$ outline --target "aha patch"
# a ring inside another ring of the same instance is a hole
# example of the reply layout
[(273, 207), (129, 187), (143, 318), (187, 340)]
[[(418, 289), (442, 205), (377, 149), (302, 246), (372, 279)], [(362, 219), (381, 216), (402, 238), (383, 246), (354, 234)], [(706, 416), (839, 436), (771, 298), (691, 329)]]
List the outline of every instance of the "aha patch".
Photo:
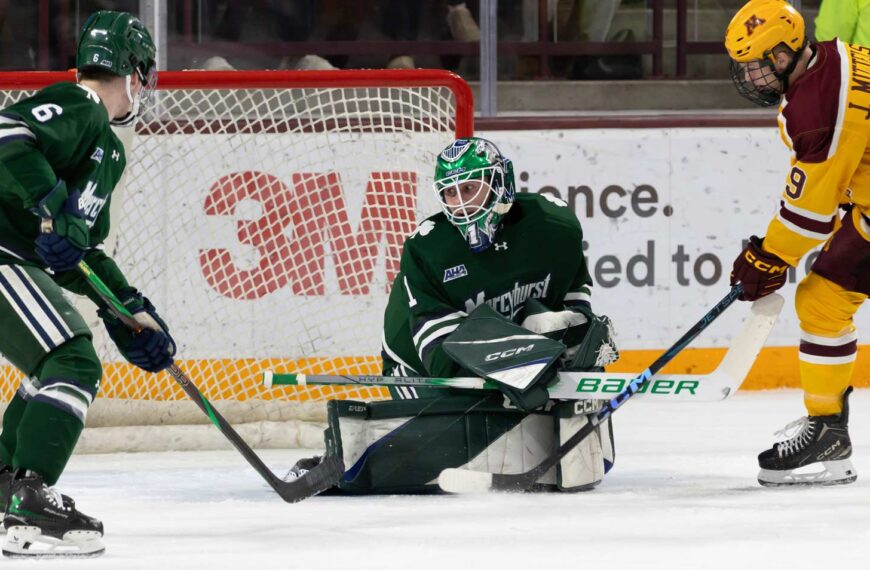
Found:
[(457, 266), (449, 268), (444, 271), (444, 275), (443, 284), (448, 282), (468, 275), (466, 267), (462, 264)]

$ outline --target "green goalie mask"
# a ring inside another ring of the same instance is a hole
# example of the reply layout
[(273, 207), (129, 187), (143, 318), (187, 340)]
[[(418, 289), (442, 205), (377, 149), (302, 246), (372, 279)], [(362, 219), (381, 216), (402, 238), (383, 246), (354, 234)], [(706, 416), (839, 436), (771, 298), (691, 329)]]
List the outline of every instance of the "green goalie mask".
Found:
[[(157, 72), (155, 59), (156, 49), (149, 31), (141, 21), (129, 13), (102, 10), (95, 12), (85, 22), (77, 45), (76, 66), (79, 71), (94, 70), (102, 71), (126, 78), (127, 86), (127, 94), (132, 104), (131, 114), (112, 122), (123, 125), (132, 123), (139, 111), (140, 101), (149, 99), (156, 86)], [(144, 87), (138, 95), (131, 94), (130, 76), (135, 73)]]
[(474, 137), (455, 141), (438, 155), (436, 164), (434, 188), (441, 207), (447, 218), (460, 232), (473, 252), (481, 252), (490, 247), (505, 215), (513, 204), (515, 193), (513, 167), (511, 161), (502, 155), (496, 146), (488, 140)]

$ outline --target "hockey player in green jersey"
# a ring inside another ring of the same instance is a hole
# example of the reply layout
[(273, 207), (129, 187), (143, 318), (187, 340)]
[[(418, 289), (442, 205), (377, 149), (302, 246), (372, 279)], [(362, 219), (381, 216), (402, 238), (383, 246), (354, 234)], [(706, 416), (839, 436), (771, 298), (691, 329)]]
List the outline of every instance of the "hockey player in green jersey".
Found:
[(475, 308), (484, 303), (509, 320), (515, 321), (521, 316), (527, 300), (535, 299), (552, 309), (590, 307), (591, 281), (582, 252), (582, 229), (577, 218), (564, 202), (546, 195), (515, 194), (512, 164), (488, 141), (481, 139), (463, 139), (455, 142), (440, 154), (436, 166), (435, 183), (442, 213), (427, 219), (404, 244), (400, 272), (391, 293), (385, 316), (382, 350), (385, 375), (428, 375), (446, 377), (455, 375), (461, 365), (444, 352), (440, 342), (456, 329)]
[[(77, 45), (78, 83), (56, 83), (0, 112), (0, 353), (23, 373), (24, 378), (5, 412), (0, 440), (0, 503), (6, 507), (3, 524), (7, 532), (2, 554), (13, 556), (92, 556), (102, 553), (103, 523), (78, 511), (73, 500), (53, 489), (72, 453), (99, 385), (102, 369), (83, 318), (64, 296), (62, 290), (90, 297), (100, 308), (98, 312), (121, 353), (133, 364), (153, 373), (170, 366), (176, 346), (152, 304), (128, 283), (114, 261), (99, 246), (109, 233), (109, 202), (126, 164), (125, 149), (110, 125), (130, 125), (156, 82), (155, 46), (145, 25), (128, 13), (100, 11), (87, 18)], [(76, 267), (83, 259), (118, 296), (145, 329), (134, 335), (105, 308)]]
[[(515, 473), (533, 467), (587, 422), (586, 415), (595, 411), (590, 402), (550, 402), (546, 389), (558, 370), (597, 370), (618, 358), (608, 319), (591, 313), (591, 281), (582, 251), (582, 231), (579, 221), (563, 201), (543, 195), (515, 193), (513, 165), (489, 140), (473, 138), (456, 140), (438, 155), (434, 187), (443, 212), (424, 220), (404, 244), (399, 273), (394, 281), (385, 314), (382, 343), (383, 374), (391, 376), (481, 376), (499, 383), (503, 396), (433, 388), (391, 387), (392, 402), (330, 402), (326, 452), (342, 456), (346, 470), (336, 489), (351, 493), (432, 491), (439, 472), (447, 467), (466, 467), (500, 473)], [(613, 437), (608, 421), (540, 483), (566, 490), (588, 489), (600, 482), (614, 462)], [(303, 459), (288, 475), (297, 478), (315, 463)]]

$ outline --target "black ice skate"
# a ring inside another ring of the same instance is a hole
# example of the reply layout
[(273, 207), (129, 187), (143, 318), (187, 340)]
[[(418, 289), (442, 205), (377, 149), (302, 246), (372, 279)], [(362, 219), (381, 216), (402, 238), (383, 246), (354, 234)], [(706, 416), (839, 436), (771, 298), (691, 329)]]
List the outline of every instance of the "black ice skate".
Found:
[[(10, 488), (13, 476), (13, 469), (9, 466), (4, 464), (0, 464), (0, 519), (2, 519), (5, 515)], [(72, 498), (62, 493), (63, 504), (73, 509), (75, 504)], [(5, 528), (0, 524), (0, 533), (5, 533)]]
[(852, 449), (848, 431), (848, 397), (852, 390), (850, 386), (843, 395), (843, 408), (840, 414), (825, 416), (810, 416), (802, 418), (786, 426), (780, 433), (784, 433), (793, 428), (799, 428), (796, 434), (758, 455), (760, 469), (758, 476), (759, 483), (765, 486), (819, 485), (831, 485), (852, 483), (857, 479), (857, 473), (849, 459)]
[(105, 549), (102, 542), (103, 526), (101, 522), (76, 510), (74, 502), (44, 484), (41, 476), (32, 472), (19, 470), (14, 473), (9, 491), (9, 498), (3, 524), (8, 534), (2, 550), (4, 556), (17, 557), (90, 557), (102, 555)]
[(292, 481), (302, 477), (308, 473), (312, 469), (321, 463), (322, 459), (322, 455), (309, 458), (304, 458), (297, 461), (295, 465), (291, 468), (283, 478), (284, 481)]

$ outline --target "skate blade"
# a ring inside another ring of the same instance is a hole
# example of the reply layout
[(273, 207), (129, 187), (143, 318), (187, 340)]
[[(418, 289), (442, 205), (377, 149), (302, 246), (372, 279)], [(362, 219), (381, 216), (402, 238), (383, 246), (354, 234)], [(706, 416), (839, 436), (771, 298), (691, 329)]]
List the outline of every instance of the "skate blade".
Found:
[(96, 531), (69, 531), (64, 534), (62, 540), (42, 534), (42, 530), (34, 526), (14, 526), (7, 529), (7, 537), (2, 549), (2, 554), (7, 557), (18, 558), (90, 558), (100, 556), (106, 551), (101, 539), (101, 534)]
[(761, 469), (758, 475), (758, 482), (762, 485), (768, 487), (817, 486), (827, 486), (848, 484), (854, 482), (857, 478), (857, 472), (852, 465), (849, 459), (810, 464), (798, 469), (781, 471)]

